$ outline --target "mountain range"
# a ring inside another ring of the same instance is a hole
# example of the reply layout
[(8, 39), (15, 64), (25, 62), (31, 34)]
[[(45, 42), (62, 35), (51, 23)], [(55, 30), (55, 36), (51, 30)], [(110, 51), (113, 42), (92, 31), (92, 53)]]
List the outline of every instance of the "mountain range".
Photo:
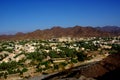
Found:
[(50, 29), (41, 30), (39, 29), (32, 32), (25, 33), (19, 32), (14, 35), (0, 35), (0, 40), (17, 40), (32, 39), (47, 39), (61, 37), (73, 37), (71, 38), (79, 37), (77, 38), (82, 37), (103, 37), (107, 36), (105, 37), (114, 36), (120, 36), (120, 27), (116, 26), (108, 26), (100, 27), (96, 27), (86, 26), (88, 27), (77, 26), (65, 28), (58, 26), (54, 26), (56, 27), (53, 27)]

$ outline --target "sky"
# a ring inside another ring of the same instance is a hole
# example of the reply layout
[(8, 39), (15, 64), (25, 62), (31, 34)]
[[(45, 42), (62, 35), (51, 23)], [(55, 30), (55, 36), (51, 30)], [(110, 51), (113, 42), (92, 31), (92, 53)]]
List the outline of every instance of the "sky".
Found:
[(120, 26), (120, 0), (0, 0), (0, 34), (7, 33), (24, 32), (35, 31), (33, 30), (39, 29), (43, 30), (44, 29), (48, 29), (54, 26), (68, 27), (72, 27), (76, 25), (85, 26), (94, 26), (92, 27), (101, 26), (112, 25), (116, 26)]

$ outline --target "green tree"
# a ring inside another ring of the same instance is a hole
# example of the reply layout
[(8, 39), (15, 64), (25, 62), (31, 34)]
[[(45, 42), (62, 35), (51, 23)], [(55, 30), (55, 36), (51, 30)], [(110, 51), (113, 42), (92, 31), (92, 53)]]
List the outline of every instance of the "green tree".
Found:
[(83, 61), (88, 57), (82, 52), (78, 52), (76, 53), (78, 60), (79, 61)]
[(50, 57), (53, 58), (59, 58), (61, 56), (59, 55), (58, 55), (56, 51), (50, 51), (49, 54)]
[(75, 59), (71, 58), (71, 62), (73, 63), (77, 63), (78, 61)]
[(4, 74), (4, 78), (6, 79), (8, 74), (6, 71)]
[(45, 57), (42, 53), (38, 52), (31, 52), (33, 53), (29, 53), (27, 56), (27, 59), (31, 59), (35, 61), (35, 60), (40, 61), (42, 61)]

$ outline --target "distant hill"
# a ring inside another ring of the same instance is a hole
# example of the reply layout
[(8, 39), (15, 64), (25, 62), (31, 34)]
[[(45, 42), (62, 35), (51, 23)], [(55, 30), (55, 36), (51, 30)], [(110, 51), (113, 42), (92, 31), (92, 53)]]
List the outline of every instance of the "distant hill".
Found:
[(108, 32), (112, 34), (117, 36), (120, 35), (120, 27), (116, 26), (106, 26), (102, 27), (96, 27), (96, 29), (101, 31)]
[(109, 36), (120, 35), (120, 27), (114, 26), (97, 27), (87, 27), (77, 26), (65, 28), (58, 26), (56, 26), (50, 29), (40, 30), (39, 29), (32, 32), (26, 33), (18, 32), (17, 34), (13, 35), (2, 35), (0, 36), (0, 40), (10, 40), (8, 39), (13, 40), (29, 39), (47, 39), (61, 37), (73, 37), (71, 38), (78, 37), (98, 37)]

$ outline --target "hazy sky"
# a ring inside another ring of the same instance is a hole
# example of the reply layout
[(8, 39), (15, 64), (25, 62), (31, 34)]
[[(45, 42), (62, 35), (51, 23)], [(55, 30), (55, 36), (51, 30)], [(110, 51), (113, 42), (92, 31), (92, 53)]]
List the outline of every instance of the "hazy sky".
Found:
[(33, 31), (37, 29), (43, 29), (50, 28), (54, 26), (71, 27), (76, 25), (87, 26), (98, 26), (113, 25), (120, 26), (120, 0), (0, 0), (0, 33), (8, 33), (20, 31), (24, 32), (29, 31)]

